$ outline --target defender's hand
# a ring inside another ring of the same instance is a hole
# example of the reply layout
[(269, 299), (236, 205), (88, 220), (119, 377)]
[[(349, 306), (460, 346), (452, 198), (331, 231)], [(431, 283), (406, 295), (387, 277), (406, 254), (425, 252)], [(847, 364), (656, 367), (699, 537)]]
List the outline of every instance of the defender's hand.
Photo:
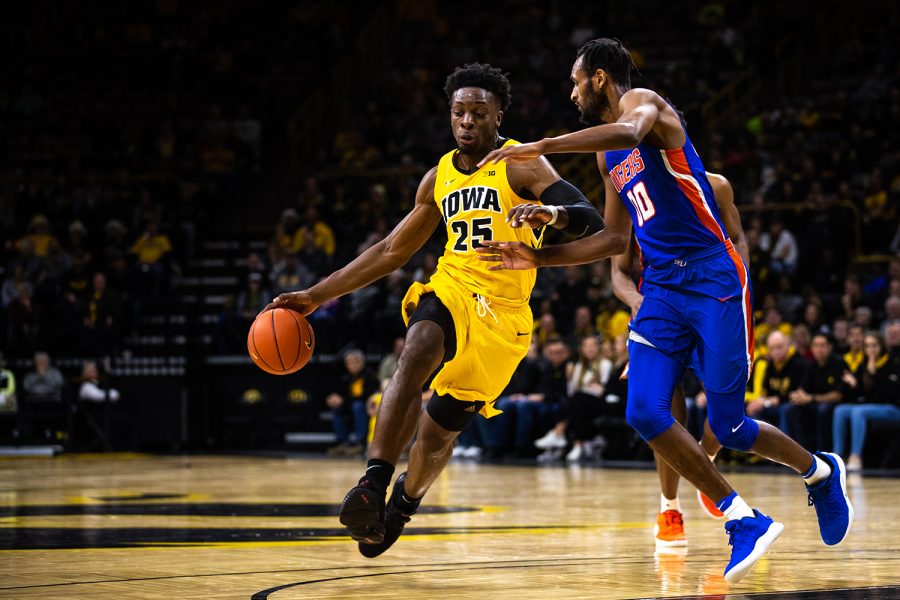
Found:
[(509, 163), (520, 163), (529, 161), (539, 157), (543, 154), (543, 142), (536, 142), (506, 146), (492, 151), (483, 159), (477, 165), (479, 168), (488, 163), (496, 163), (502, 160)]
[(552, 210), (544, 206), (533, 204), (521, 204), (512, 208), (506, 217), (506, 221), (512, 228), (518, 228), (525, 225), (533, 229), (539, 228), (547, 224), (552, 218)]
[(499, 263), (487, 269), (491, 271), (506, 270), (521, 270), (534, 269), (538, 266), (536, 249), (520, 242), (502, 242), (490, 240), (481, 241), (481, 246), (475, 249), (479, 254), (479, 260)]
[(299, 292), (284, 293), (280, 295), (264, 308), (263, 312), (276, 308), (288, 308), (299, 312), (305, 316), (310, 314), (318, 307), (319, 303), (314, 302), (311, 295), (308, 291), (297, 291)]

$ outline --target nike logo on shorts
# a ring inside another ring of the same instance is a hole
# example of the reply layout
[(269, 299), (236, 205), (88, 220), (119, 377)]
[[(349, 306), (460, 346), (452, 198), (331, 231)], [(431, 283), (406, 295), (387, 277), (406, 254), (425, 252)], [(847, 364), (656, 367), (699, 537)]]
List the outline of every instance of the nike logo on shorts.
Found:
[(743, 421), (736, 427), (734, 427), (731, 429), (732, 433), (735, 433), (744, 423), (744, 421)]
[(517, 332), (516, 334), (518, 337), (530, 335), (526, 332), (527, 333), (521, 333)]

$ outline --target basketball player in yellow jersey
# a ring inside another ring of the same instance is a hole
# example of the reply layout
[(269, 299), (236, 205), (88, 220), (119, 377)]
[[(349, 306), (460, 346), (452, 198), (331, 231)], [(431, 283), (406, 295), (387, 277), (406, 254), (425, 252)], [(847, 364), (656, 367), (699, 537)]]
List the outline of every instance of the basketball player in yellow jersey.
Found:
[[(453, 441), (478, 412), (488, 418), (498, 412), (492, 406), (529, 348), (533, 321), (528, 302), (535, 279), (534, 271), (491, 272), (474, 251), (485, 240), (514, 241), (536, 248), (542, 243), (542, 226), (549, 225), (581, 236), (602, 230), (603, 218), (575, 187), (563, 181), (545, 158), (512, 165), (476, 166), (492, 150), (517, 143), (502, 139), (497, 132), (510, 97), (510, 83), (500, 70), (483, 64), (469, 64), (447, 77), (445, 91), (450, 103), (450, 125), (458, 147), (441, 158), (439, 164), (427, 172), (419, 186), (413, 210), (383, 239), (346, 266), (307, 290), (279, 295), (268, 308), (283, 306), (308, 314), (322, 303), (367, 285), (403, 266), (428, 239), (440, 222), (446, 226), (448, 241), (435, 273), (427, 284), (413, 284), (403, 301), (403, 317), (409, 328), (397, 370), (383, 394), (365, 474), (343, 500), (339, 517), (365, 557), (377, 557), (395, 542), (431, 484), (450, 459)], [(389, 501), (385, 504), (386, 491), (401, 453), (418, 428), (418, 435), (410, 451), (408, 471), (398, 478)], [(436, 370), (431, 386), (435, 392), (422, 412), (421, 388)]]

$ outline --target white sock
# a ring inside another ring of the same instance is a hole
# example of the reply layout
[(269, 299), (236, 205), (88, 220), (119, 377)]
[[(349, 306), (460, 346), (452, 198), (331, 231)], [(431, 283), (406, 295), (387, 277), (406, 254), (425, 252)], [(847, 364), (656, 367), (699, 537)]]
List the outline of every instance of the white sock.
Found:
[(731, 505), (723, 512), (727, 520), (738, 520), (744, 517), (755, 517), (753, 511), (745, 501), (738, 494), (732, 501)]
[(673, 499), (668, 499), (661, 493), (661, 507), (660, 512), (664, 512), (669, 510), (673, 510), (681, 512), (679, 500), (677, 496)]
[(807, 485), (812, 485), (829, 477), (832, 471), (829, 465), (823, 460), (817, 456), (813, 455), (814, 461), (814, 467), (811, 473), (807, 476), (803, 478)]

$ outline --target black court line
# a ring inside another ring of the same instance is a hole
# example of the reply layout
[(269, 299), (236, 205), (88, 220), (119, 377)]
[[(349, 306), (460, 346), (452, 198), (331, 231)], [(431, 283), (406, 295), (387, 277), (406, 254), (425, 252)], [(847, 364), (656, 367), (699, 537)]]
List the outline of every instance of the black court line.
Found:
[(721, 598), (727, 600), (738, 600), (742, 598), (764, 599), (769, 598), (797, 600), (894, 600), (900, 596), (900, 586), (874, 586), (870, 587), (814, 589), (772, 592), (758, 592), (718, 595), (669, 596), (653, 599), (656, 600), (709, 600), (713, 598)]
[[(412, 573), (423, 573), (458, 570), (469, 565), (475, 565), (484, 569), (484, 561), (477, 562), (439, 563), (426, 563), (402, 565), (350, 565), (346, 566), (231, 572), (110, 579), (0, 587), (0, 591), (27, 589), (65, 587), (102, 584), (201, 578), (229, 577), (233, 576), (299, 573), (310, 573), (328, 571), (410, 568), (428, 568), (420, 571), (408, 571)], [(576, 566), (600, 562), (626, 565), (634, 563), (647, 563), (647, 557), (642, 555), (633, 557), (599, 557), (540, 559), (524, 559), (500, 561), (493, 561), (492, 568), (550, 566)], [(721, 553), (705, 552), (692, 553), (689, 557), (710, 560), (721, 560)], [(833, 556), (809, 557), (806, 553), (798, 552), (807, 560), (833, 561)], [(319, 580), (318, 582), (352, 578), (361, 576), (347, 576)], [(850, 560), (871, 561), (870, 556), (850, 557)], [(790, 558), (792, 553), (780, 553), (783, 558)], [(374, 573), (366, 576), (387, 575), (392, 573)], [(431, 569), (426, 567), (454, 567), (442, 569)], [(298, 584), (316, 583), (315, 580)], [(687, 596), (678, 598), (690, 599), (695, 597)], [(521, 565), (516, 563), (533, 563), (526, 565)], [(846, 588), (850, 589), (869, 589), (867, 588)], [(900, 556), (895, 557), (900, 561)]]

